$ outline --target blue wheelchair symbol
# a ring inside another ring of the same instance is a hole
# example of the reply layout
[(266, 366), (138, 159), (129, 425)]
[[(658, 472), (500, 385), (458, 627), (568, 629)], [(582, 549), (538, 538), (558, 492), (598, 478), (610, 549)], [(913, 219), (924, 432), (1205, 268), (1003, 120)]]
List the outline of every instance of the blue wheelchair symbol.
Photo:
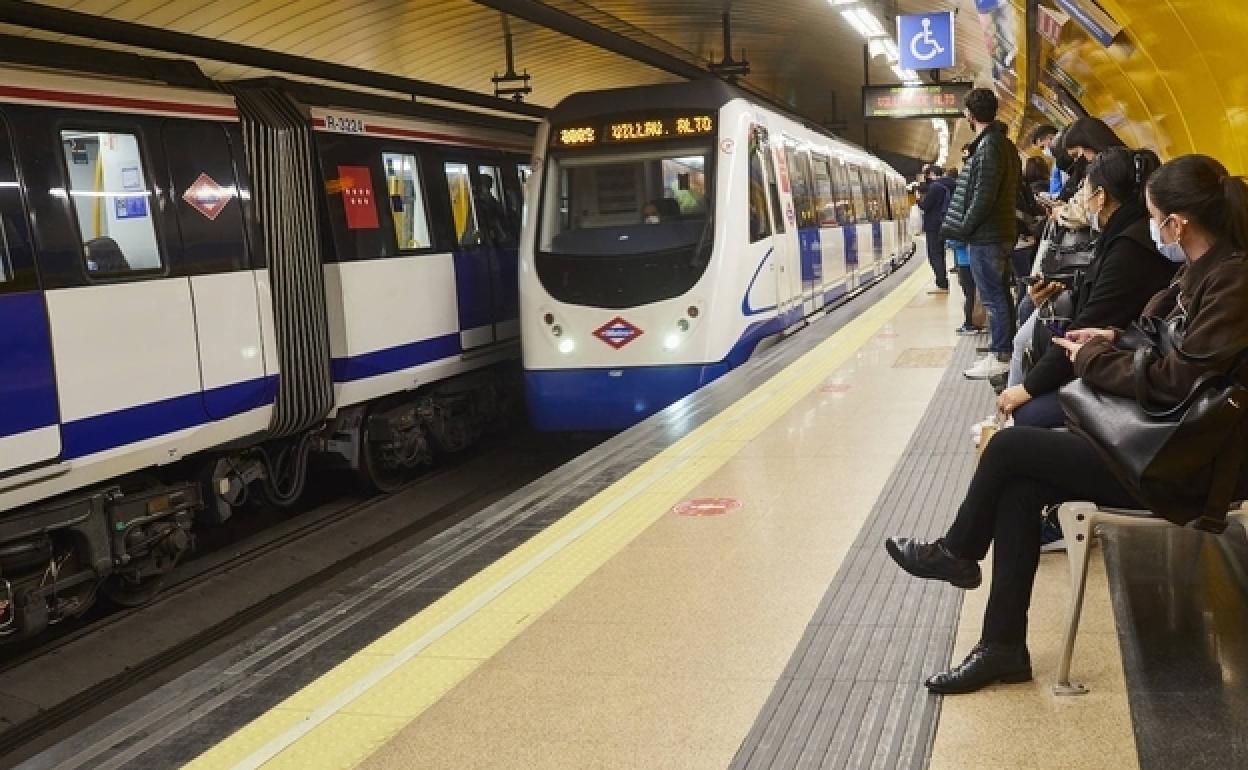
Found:
[(954, 66), (955, 54), (953, 16), (952, 12), (902, 16), (898, 18), (899, 41), (898, 45), (901, 68), (913, 70), (949, 68)]

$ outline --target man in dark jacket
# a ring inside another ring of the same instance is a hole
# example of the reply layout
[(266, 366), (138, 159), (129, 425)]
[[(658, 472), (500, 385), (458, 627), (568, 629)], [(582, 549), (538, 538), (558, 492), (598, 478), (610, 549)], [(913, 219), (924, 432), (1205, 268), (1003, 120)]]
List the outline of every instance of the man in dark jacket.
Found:
[(991, 90), (977, 87), (966, 96), (964, 113), (977, 136), (969, 146), (970, 155), (960, 176), (942, 227), (942, 235), (967, 242), (974, 280), (990, 319), (991, 340), (988, 354), (963, 374), (970, 379), (985, 379), (1007, 371), (1012, 345), (1014, 318), (1007, 288), (1010, 273), (1009, 256), (1016, 240), (1015, 203), (1021, 172), (1021, 163), (1015, 146), (1007, 135), (1007, 127), (996, 119), (998, 100)]
[(925, 172), (926, 192), (917, 204), (923, 212), (923, 229), (927, 248), (929, 263), (935, 275), (936, 288), (931, 293), (947, 293), (949, 289), (948, 274), (946, 270), (945, 252), (946, 246), (945, 239), (940, 233), (946, 211), (951, 200), (954, 187), (954, 180), (944, 176), (944, 169), (934, 164), (927, 167)]

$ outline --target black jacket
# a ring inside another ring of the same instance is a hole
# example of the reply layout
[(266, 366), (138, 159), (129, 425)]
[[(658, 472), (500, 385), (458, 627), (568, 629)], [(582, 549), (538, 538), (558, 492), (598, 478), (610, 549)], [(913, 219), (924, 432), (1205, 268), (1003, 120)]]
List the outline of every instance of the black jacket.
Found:
[[(1171, 283), (1178, 267), (1157, 252), (1150, 233), (1147, 214), (1139, 204), (1125, 204), (1114, 213), (1093, 250), (1095, 255), (1074, 296), (1074, 310), (1070, 328), (1126, 328), (1135, 320), (1152, 297)], [(1032, 397), (1056, 390), (1074, 378), (1074, 369), (1064, 349), (1050, 344), (1024, 378), (1023, 386)]]
[(953, 179), (941, 176), (929, 182), (927, 193), (919, 200), (917, 205), (923, 212), (923, 232), (928, 233), (939, 233), (954, 190), (955, 183)]
[[(1243, 349), (1248, 336), (1248, 260), (1226, 244), (1218, 244), (1197, 261), (1184, 265), (1171, 285), (1153, 298), (1144, 309), (1143, 314), (1169, 318), (1181, 313), (1186, 317), (1183, 346), (1189, 354), (1210, 357), (1203, 361), (1193, 361), (1171, 354), (1152, 360), (1145, 371), (1147, 395), (1156, 407), (1174, 406), (1188, 395), (1194, 383), (1206, 373), (1224, 372)], [(1097, 338), (1082, 346), (1075, 360), (1075, 373), (1095, 389), (1134, 399), (1136, 387), (1134, 352), (1117, 348), (1114, 343)], [(1208, 489), (1190, 487), (1190, 496), (1177, 493), (1166, 499), (1153, 499), (1154, 510), (1171, 521), (1183, 524), (1202, 515)], [(1233, 499), (1248, 499), (1248, 476), (1242, 473)], [(1238, 439), (1248, 444), (1248, 434), (1242, 432)]]
[(1008, 137), (1006, 124), (996, 121), (982, 131), (970, 146), (970, 155), (960, 176), (942, 228), (943, 236), (974, 244), (1007, 243), (1012, 246), (1016, 239), (1015, 208), (1016, 195), (1021, 175), (1021, 165), (1016, 147)]

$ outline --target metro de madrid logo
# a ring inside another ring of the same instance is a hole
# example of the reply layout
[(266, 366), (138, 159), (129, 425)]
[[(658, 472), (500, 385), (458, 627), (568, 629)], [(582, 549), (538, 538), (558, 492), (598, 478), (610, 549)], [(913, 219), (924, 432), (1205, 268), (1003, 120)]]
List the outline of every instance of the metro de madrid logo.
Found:
[(594, 331), (593, 335), (617, 350), (632, 342), (643, 334), (643, 330), (621, 317), (618, 316)]

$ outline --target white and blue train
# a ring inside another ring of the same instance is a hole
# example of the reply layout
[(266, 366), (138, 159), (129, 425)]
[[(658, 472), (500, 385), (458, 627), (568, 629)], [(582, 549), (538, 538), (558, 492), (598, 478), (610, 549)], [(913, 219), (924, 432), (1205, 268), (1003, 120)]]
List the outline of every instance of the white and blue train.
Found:
[(86, 609), (100, 592), (123, 604), (145, 600), (190, 546), (195, 527), (225, 520), (254, 493), (282, 505), (297, 499), (312, 461), (329, 461), (356, 469), (374, 488), (393, 488), (437, 449), (462, 449), (506, 409), (509, 378), (519, 399), (517, 249), (534, 122), (274, 80), (186, 87), (0, 67), (0, 610), (0, 637), (25, 636)]
[(641, 420), (745, 362), (764, 340), (781, 334), (882, 275), (914, 251), (906, 217), (909, 209), (903, 178), (877, 158), (852, 145), (765, 106), (718, 80), (583, 93), (571, 96), (554, 108), (538, 133), (529, 212), (522, 235), (520, 258), (521, 319), (527, 400), (534, 426), (551, 431), (621, 429)]

